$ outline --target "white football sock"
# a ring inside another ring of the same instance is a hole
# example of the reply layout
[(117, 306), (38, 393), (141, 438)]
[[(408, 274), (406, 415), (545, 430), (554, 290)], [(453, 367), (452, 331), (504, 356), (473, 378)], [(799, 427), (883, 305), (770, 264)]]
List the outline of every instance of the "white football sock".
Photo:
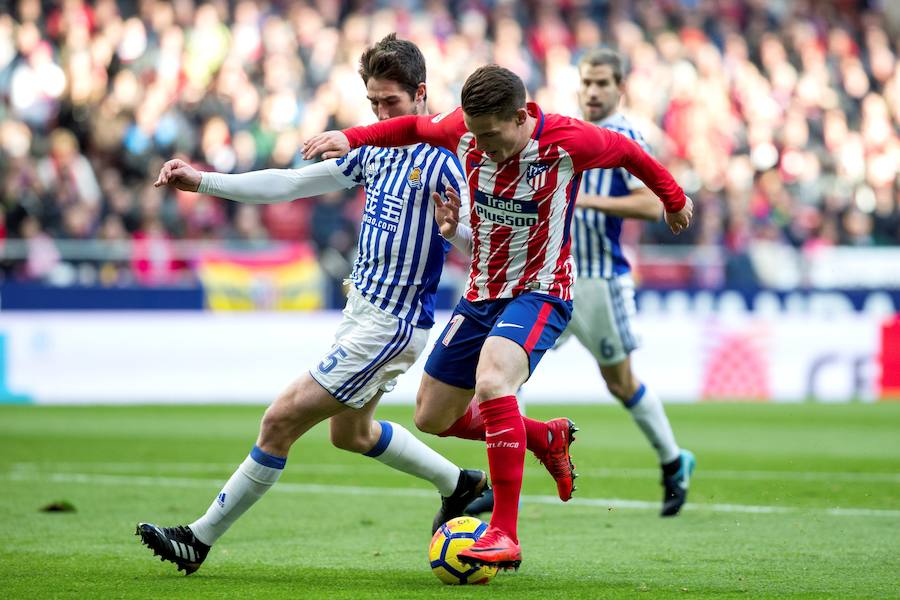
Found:
[(676, 443), (672, 429), (664, 410), (663, 404), (656, 394), (641, 384), (635, 395), (624, 404), (631, 414), (636, 423), (656, 450), (661, 464), (666, 464), (678, 458), (681, 450)]
[(268, 454), (254, 446), (252, 451), (227, 482), (209, 508), (205, 515), (189, 525), (195, 536), (202, 542), (208, 545), (214, 544), (241, 515), (248, 509), (267, 491), (273, 486), (283, 471), (286, 459)]
[(455, 491), (460, 475), (460, 468), (419, 440), (405, 428), (398, 424), (386, 421), (379, 421), (381, 428), (381, 435), (374, 447), (365, 454), (395, 469), (429, 481), (436, 487), (442, 496), (450, 496)]

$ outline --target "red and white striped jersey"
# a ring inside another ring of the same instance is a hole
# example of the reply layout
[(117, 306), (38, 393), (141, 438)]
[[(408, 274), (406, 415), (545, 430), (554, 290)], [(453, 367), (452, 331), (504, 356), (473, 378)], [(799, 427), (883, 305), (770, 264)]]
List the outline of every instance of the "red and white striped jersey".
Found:
[(685, 194), (665, 168), (628, 137), (577, 119), (554, 114), (544, 114), (536, 104), (530, 102), (526, 108), (537, 121), (532, 137), (519, 154), (501, 163), (494, 162), (477, 149), (473, 134), (466, 129), (461, 108), (435, 116), (408, 116), (389, 119), (373, 125), (343, 130), (352, 146), (402, 146), (421, 141), (456, 152), (465, 171), (470, 193), (473, 251), (466, 300), (473, 301), (514, 297), (527, 291), (538, 290), (570, 301), (575, 274), (570, 249), (570, 226), (581, 174), (588, 169), (624, 167), (640, 179), (659, 196), (669, 212), (678, 212), (685, 204)]

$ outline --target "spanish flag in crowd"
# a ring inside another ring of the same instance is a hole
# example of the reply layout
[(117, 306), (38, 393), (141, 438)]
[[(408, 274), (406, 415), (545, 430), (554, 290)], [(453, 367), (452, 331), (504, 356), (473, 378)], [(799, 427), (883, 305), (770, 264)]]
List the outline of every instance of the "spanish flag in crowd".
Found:
[(217, 249), (205, 253), (197, 263), (198, 275), (204, 288), (208, 308), (217, 311), (279, 310), (314, 310), (324, 307), (324, 277), (312, 248), (305, 244), (284, 244), (260, 250), (237, 250)]

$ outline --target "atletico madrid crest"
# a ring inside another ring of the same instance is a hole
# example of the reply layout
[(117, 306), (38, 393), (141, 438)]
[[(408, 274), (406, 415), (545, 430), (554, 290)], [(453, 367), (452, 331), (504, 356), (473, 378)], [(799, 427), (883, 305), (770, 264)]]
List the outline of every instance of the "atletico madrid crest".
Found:
[(536, 191), (540, 189), (545, 185), (549, 168), (547, 164), (538, 162), (529, 165), (526, 175), (526, 180), (531, 188)]

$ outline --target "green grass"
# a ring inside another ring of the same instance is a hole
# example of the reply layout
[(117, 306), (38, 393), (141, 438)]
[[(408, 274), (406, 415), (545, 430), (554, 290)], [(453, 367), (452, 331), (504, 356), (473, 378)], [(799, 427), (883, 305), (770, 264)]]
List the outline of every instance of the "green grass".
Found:
[[(325, 427), (317, 427), (295, 445), (282, 481), (219, 542), (198, 574), (185, 578), (169, 563), (156, 562), (132, 534), (139, 519), (168, 525), (189, 522), (202, 513), (254, 441), (261, 407), (0, 407), (0, 591), (8, 598), (80, 597), (461, 598), (743, 597), (748, 598), (897, 597), (900, 580), (900, 405), (673, 405), (668, 410), (680, 442), (696, 452), (699, 463), (687, 508), (679, 518), (664, 521), (655, 514), (660, 495), (654, 456), (625, 412), (617, 407), (530, 407), (530, 416), (545, 418), (567, 414), (583, 429), (572, 451), (581, 475), (576, 500), (568, 504), (546, 500), (555, 493), (551, 479), (532, 459), (527, 462), (519, 529), (525, 559), (520, 572), (500, 574), (489, 586), (459, 589), (441, 585), (426, 565), (429, 528), (437, 498), (427, 484), (391, 470), (370, 459), (330, 448)], [(482, 443), (422, 437), (460, 465), (483, 466), (486, 462)], [(411, 426), (411, 407), (382, 407), (379, 415)], [(44, 513), (38, 509), (54, 501), (71, 502), (76, 512)]]

